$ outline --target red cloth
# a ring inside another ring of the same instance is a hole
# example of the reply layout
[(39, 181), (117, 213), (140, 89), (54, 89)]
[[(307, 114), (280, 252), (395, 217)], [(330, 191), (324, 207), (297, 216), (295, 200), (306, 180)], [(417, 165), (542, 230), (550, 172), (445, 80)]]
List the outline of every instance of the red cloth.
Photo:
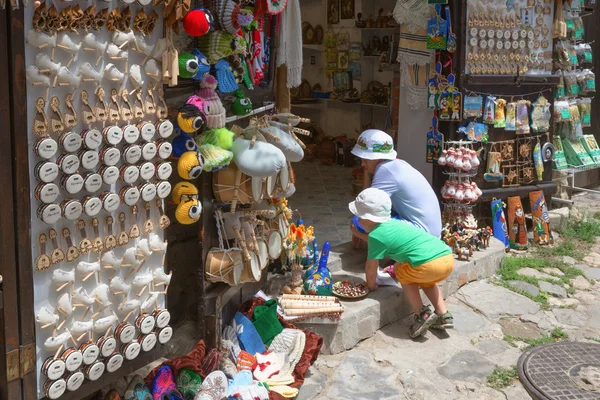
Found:
[(202, 364), (206, 353), (205, 342), (201, 339), (196, 345), (192, 351), (186, 355), (169, 360), (156, 367), (146, 376), (145, 381), (148, 386), (152, 388), (152, 382), (159, 369), (163, 366), (170, 366), (176, 377), (180, 369), (190, 369), (203, 377)]
[[(295, 380), (291, 387), (299, 388), (303, 384), (305, 376), (310, 366), (316, 361), (323, 343), (323, 338), (320, 336), (310, 331), (302, 330), (306, 336), (305, 348), (301, 358), (292, 374)], [(264, 299), (254, 298), (242, 304), (239, 310), (242, 313), (251, 320), (253, 315), (254, 308), (265, 303)], [(277, 315), (280, 322), (284, 328), (299, 329), (292, 324), (283, 319), (280, 315)], [(269, 400), (286, 400), (284, 397), (277, 393), (269, 391)]]

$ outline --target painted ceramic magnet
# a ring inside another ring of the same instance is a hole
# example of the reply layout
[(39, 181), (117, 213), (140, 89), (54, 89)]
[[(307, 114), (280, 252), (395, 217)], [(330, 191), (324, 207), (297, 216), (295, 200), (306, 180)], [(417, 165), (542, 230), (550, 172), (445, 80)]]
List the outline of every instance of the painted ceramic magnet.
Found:
[(477, 118), (481, 118), (483, 114), (483, 96), (465, 96), (464, 99), (463, 113), (465, 118), (470, 118), (472, 117)]

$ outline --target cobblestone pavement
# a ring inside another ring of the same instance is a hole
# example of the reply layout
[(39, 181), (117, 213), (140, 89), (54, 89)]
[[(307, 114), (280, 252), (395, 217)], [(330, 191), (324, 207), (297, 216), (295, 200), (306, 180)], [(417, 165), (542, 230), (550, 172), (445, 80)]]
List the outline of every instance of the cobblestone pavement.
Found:
[(508, 387), (497, 390), (490, 388), (486, 379), (498, 367), (515, 366), (520, 355), (529, 345), (566, 337), (573, 341), (600, 341), (600, 284), (593, 281), (600, 278), (600, 244), (592, 247), (592, 253), (598, 253), (598, 257), (586, 258), (587, 264), (579, 264), (569, 256), (555, 260), (561, 264), (582, 270), (585, 276), (578, 276), (565, 285), (561, 269), (552, 267), (522, 268), (517, 271), (520, 276), (532, 276), (537, 284), (515, 281), (515, 290), (523, 290), (535, 297), (542, 293), (547, 302), (541, 304), (521, 294), (495, 284), (494, 280), (474, 282), (463, 287), (446, 301), (455, 318), (455, 329), (444, 332), (430, 330), (424, 337), (412, 341), (406, 332), (412, 321), (412, 316), (388, 325), (350, 351), (335, 355), (322, 355), (312, 367), (299, 395), (298, 400), (319, 399), (425, 399), (500, 399), (517, 400), (530, 398), (517, 379)]

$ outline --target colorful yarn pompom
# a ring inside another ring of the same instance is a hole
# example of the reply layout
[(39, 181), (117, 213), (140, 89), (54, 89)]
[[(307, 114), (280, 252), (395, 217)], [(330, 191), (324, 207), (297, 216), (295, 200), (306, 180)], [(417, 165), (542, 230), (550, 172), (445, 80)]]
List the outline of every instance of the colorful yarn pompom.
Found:
[(184, 52), (184, 53), (179, 54), (178, 62), (179, 68), (179, 76), (183, 78), (189, 79), (196, 75), (198, 71), (199, 67), (199, 61), (195, 55), (191, 53)]
[(178, 182), (174, 187), (172, 191), (172, 201), (176, 204), (180, 204), (183, 200), (193, 198), (197, 198), (199, 193), (196, 186), (189, 182)]
[(183, 200), (177, 207), (175, 213), (176, 220), (183, 225), (189, 225), (197, 222), (200, 218), (202, 210), (202, 207), (197, 198)]
[(233, 132), (226, 128), (222, 128), (218, 129), (213, 129), (207, 132), (201, 136), (197, 138), (198, 145), (209, 144), (220, 147), (225, 150), (230, 150), (232, 146), (235, 135)]
[(213, 19), (212, 14), (207, 10), (201, 8), (197, 8), (189, 11), (183, 19), (183, 25), (184, 29), (188, 35), (195, 37), (199, 37), (204, 35), (208, 33), (212, 27)]
[(181, 107), (177, 116), (177, 122), (180, 129), (186, 133), (193, 133), (202, 128), (206, 121), (206, 117), (202, 110), (193, 104), (186, 104)]
[(233, 157), (233, 153), (232, 152), (210, 144), (205, 144), (201, 146), (200, 145), (198, 150), (204, 159), (204, 171), (209, 172), (214, 172), (224, 168), (228, 167)]
[(179, 158), (183, 154), (188, 151), (197, 151), (197, 146), (193, 139), (180, 129), (179, 128), (180, 134), (173, 140), (172, 145), (173, 149), (172, 156), (174, 158)]
[(177, 165), (177, 169), (179, 176), (183, 179), (190, 180), (197, 179), (200, 175), (203, 169), (204, 165), (204, 161), (203, 156), (199, 153), (194, 151), (190, 151), (185, 153), (180, 157)]

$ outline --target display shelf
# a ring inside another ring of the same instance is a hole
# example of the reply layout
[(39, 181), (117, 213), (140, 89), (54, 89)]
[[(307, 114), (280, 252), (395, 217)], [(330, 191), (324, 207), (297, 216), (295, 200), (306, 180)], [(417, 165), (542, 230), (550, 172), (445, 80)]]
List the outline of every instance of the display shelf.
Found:
[(480, 75), (470, 75), (465, 75), (465, 80), (467, 84), (480, 85), (508, 85), (512, 83), (516, 84), (517, 86), (522, 85), (557, 85), (560, 81), (560, 77), (555, 75)]
[(490, 201), (494, 198), (500, 198), (504, 199), (513, 196), (524, 196), (533, 191), (541, 190), (550, 195), (554, 194), (557, 189), (557, 184), (550, 182), (544, 182), (534, 185), (526, 185), (511, 187), (502, 187), (487, 189), (482, 189), (483, 194), (480, 198), (480, 201)]
[(394, 27), (374, 28), (355, 28), (361, 31), (390, 31), (397, 30), (399, 29), (399, 25), (398, 27)]
[(318, 52), (323, 52), (324, 50), (323, 45), (321, 44), (303, 44), (303, 49), (310, 50)]
[(576, 191), (585, 192), (595, 194), (600, 194), (600, 191), (596, 190), (579, 187), (575, 186), (575, 178), (578, 173), (594, 170), (600, 169), (600, 165), (580, 166), (574, 166), (570, 165), (566, 168), (560, 169), (553, 169), (553, 171), (566, 173), (566, 175), (554, 178), (553, 181), (558, 181), (566, 179), (569, 184), (561, 186), (564, 188), (575, 192)]
[(377, 108), (386, 109), (390, 106), (386, 105), (382, 105), (365, 103), (357, 102), (345, 102), (337, 100), (325, 99), (321, 99), (315, 103), (296, 103), (298, 104), (291, 103), (292, 107), (301, 108), (322, 108), (321, 105), (329, 103), (339, 105), (355, 105), (367, 107), (372, 108)]
[(268, 111), (274, 109), (275, 105), (274, 104), (270, 104), (266, 106), (265, 106), (252, 110), (252, 112), (246, 115), (242, 116), (237, 116), (227, 117), (225, 121), (227, 122), (225, 123), (230, 123), (239, 120), (251, 117), (257, 114)]

